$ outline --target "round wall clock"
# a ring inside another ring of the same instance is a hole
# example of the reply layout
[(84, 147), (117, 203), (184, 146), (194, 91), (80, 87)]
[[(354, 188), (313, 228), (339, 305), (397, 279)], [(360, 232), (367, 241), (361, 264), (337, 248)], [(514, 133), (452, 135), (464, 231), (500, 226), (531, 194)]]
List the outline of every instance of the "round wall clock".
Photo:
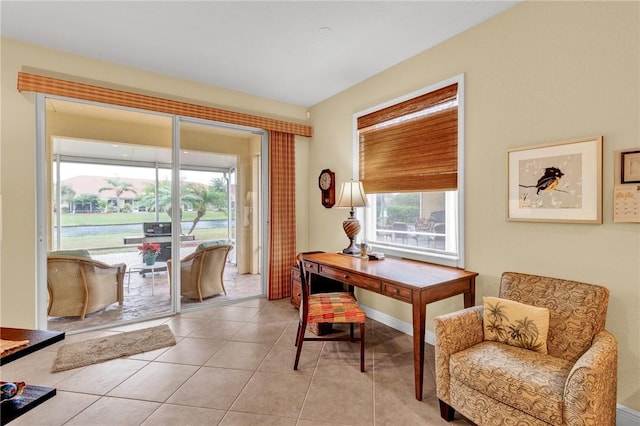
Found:
[(335, 173), (329, 169), (325, 169), (320, 172), (319, 178), (319, 187), (321, 191), (321, 197), (322, 203), (325, 208), (331, 208), (335, 203)]

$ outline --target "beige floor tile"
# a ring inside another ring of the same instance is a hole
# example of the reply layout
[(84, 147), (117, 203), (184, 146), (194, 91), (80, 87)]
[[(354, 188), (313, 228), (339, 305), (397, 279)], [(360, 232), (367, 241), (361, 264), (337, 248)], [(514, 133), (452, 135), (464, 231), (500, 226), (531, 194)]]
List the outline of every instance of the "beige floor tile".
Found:
[(258, 322), (262, 323), (269, 322), (284, 322), (297, 321), (298, 316), (298, 312), (291, 304), (290, 306), (277, 308), (265, 309), (262, 310), (249, 321), (254, 322)]
[(267, 354), (272, 347), (271, 345), (267, 344), (247, 342), (241, 342), (229, 341), (206, 362), (205, 365), (215, 367), (248, 370), (252, 371), (256, 370)]
[(86, 394), (57, 391), (56, 395), (36, 408), (19, 417), (10, 423), (14, 426), (55, 426), (64, 424), (72, 418), (98, 400), (99, 396)]
[(264, 415), (264, 414), (245, 413), (239, 412), (229, 411), (224, 418), (219, 424), (219, 426), (276, 426), (295, 426), (297, 419), (284, 417)]
[[(384, 353), (374, 352), (374, 375), (377, 383), (396, 383), (408, 386), (414, 386), (413, 351), (409, 352), (389, 353)], [(430, 376), (431, 373), (424, 369), (423, 376)]]
[[(429, 399), (424, 397), (422, 401), (416, 400), (414, 396), (415, 392), (413, 384), (408, 385), (403, 382), (399, 383), (385, 383), (381, 386), (376, 383), (375, 388), (375, 422), (376, 426), (389, 426), (423, 424), (435, 425), (448, 424), (439, 417), (439, 411), (435, 411), (430, 408), (427, 401)], [(431, 394), (431, 399), (435, 396)], [(429, 412), (433, 415), (428, 416)]]
[[(1, 380), (23, 380), (30, 383), (58, 388), (58, 395), (11, 423), (17, 425), (114, 425), (129, 424), (162, 425), (274, 425), (323, 426), (442, 425), (446, 424), (440, 417), (435, 389), (433, 345), (425, 345), (425, 357), (423, 402), (414, 399), (412, 337), (372, 320), (367, 320), (366, 373), (359, 372), (359, 344), (344, 342), (304, 342), (298, 371), (293, 370), (298, 314), (287, 299), (275, 301), (255, 297), (232, 305), (204, 306), (196, 303), (197, 308), (171, 318), (161, 318), (135, 325), (128, 324), (86, 333), (69, 332), (64, 341), (3, 366), (0, 370)], [(103, 363), (54, 374), (50, 372), (57, 350), (64, 344), (113, 334), (121, 331), (152, 326), (159, 323), (168, 323), (176, 337), (177, 345)], [(453, 424), (468, 425), (468, 421), (457, 412)]]
[(249, 321), (259, 313), (260, 309), (255, 307), (243, 307), (235, 305), (229, 305), (220, 307), (212, 311), (213, 315), (211, 318), (232, 321), (240, 321), (245, 322)]
[(230, 409), (234, 411), (250, 412), (260, 414), (266, 414), (287, 417), (297, 417), (303, 404), (305, 394), (308, 388), (311, 379), (310, 375), (300, 374), (293, 372), (284, 374), (263, 372), (256, 372)]
[(155, 359), (160, 362), (179, 363), (181, 364), (202, 365), (223, 347), (227, 341), (221, 340), (198, 338), (194, 338), (186, 337), (179, 341), (176, 345), (171, 347)]
[(268, 343), (273, 344), (280, 338), (287, 326), (288, 322), (264, 323), (253, 323), (245, 323), (238, 333), (233, 336), (233, 340), (238, 341), (261, 343)]
[(160, 406), (159, 403), (129, 399), (102, 397), (100, 399), (76, 416), (64, 425), (73, 426), (111, 426), (115, 425), (122, 426), (132, 426), (141, 424), (148, 416)]
[(248, 371), (225, 369), (210, 367), (202, 367), (172, 395), (167, 402), (173, 404), (186, 405), (200, 407), (221, 409), (225, 410), (229, 408), (238, 395), (249, 380), (252, 373)]
[(2, 366), (0, 370), (0, 380), (5, 381), (21, 381), (42, 386), (55, 387), (59, 382), (72, 375), (78, 372), (78, 369), (69, 370), (56, 373), (51, 373), (51, 368), (58, 352), (39, 351)]
[[(258, 369), (258, 371), (267, 372), (292, 373), (295, 359), (296, 348), (294, 345), (294, 339), (280, 339), (273, 347)], [(313, 374), (323, 345), (323, 342), (305, 342), (302, 351), (297, 372), (307, 374)]]
[(91, 394), (102, 395), (106, 394), (149, 363), (145, 361), (125, 359), (116, 359), (102, 363), (91, 365), (81, 369), (75, 374), (61, 381), (57, 386), (59, 390)]
[(209, 319), (206, 325), (195, 330), (188, 337), (207, 338), (223, 340), (231, 340), (245, 324), (244, 322), (233, 321), (215, 320)]
[(309, 420), (303, 419), (299, 419), (296, 425), (297, 426), (351, 426), (345, 423), (338, 423), (328, 422)]
[(169, 404), (162, 404), (157, 410), (142, 423), (143, 426), (171, 426), (175, 425), (194, 426), (208, 426), (218, 424), (225, 414), (225, 410), (220, 410), (205, 408), (184, 406)]
[(308, 392), (300, 418), (302, 419), (344, 423), (352, 425), (373, 425), (374, 419), (373, 384), (371, 377), (363, 374), (357, 378), (350, 377), (345, 379), (336, 378), (314, 377)]
[(108, 396), (139, 399), (149, 401), (164, 402), (185, 382), (198, 370), (198, 366), (153, 362), (146, 366), (108, 393)]

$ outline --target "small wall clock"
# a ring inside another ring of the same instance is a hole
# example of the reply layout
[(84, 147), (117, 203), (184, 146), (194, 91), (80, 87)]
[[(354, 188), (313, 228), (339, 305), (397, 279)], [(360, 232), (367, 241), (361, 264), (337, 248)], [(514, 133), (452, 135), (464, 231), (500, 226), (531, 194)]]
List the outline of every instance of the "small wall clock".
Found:
[(319, 187), (321, 191), (322, 203), (325, 208), (331, 208), (335, 203), (335, 173), (328, 169), (323, 169), (319, 176)]

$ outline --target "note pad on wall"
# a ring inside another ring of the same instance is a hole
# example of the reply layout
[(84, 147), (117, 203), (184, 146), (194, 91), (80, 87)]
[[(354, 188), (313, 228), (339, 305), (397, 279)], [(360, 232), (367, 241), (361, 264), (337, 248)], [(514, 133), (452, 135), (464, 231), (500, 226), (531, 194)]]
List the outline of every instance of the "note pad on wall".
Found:
[(640, 185), (620, 185), (615, 187), (614, 196), (614, 222), (635, 222), (640, 223)]

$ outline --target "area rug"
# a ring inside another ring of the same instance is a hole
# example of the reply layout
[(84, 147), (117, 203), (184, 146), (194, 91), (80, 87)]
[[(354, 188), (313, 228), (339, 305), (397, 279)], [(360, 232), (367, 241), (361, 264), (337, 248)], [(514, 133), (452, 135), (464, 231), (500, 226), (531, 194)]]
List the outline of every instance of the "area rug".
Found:
[(120, 357), (133, 355), (144, 352), (151, 351), (176, 344), (175, 338), (168, 325), (162, 325), (154, 327), (122, 333), (106, 337), (92, 339), (63, 345), (59, 349), (51, 371), (58, 372), (102, 362)]

